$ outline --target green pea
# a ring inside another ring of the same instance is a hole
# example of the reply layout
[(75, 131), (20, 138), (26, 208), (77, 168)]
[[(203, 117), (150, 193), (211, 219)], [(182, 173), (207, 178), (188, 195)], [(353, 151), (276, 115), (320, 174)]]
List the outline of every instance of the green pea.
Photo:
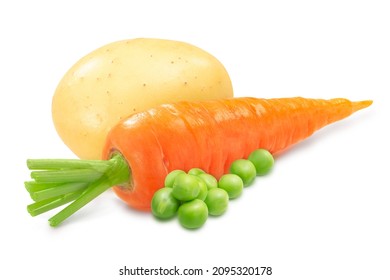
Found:
[(264, 149), (257, 149), (250, 154), (248, 158), (255, 166), (257, 174), (261, 176), (267, 174), (273, 167), (274, 163), (274, 159), (271, 153), (268, 151)]
[(250, 185), (255, 179), (256, 175), (256, 168), (252, 162), (248, 160), (244, 159), (238, 159), (233, 162), (230, 167), (230, 173), (238, 175), (242, 180), (244, 184), (245, 187)]
[(178, 218), (179, 222), (182, 226), (186, 228), (193, 229), (200, 228), (206, 221), (208, 217), (208, 210), (207, 206), (204, 201), (203, 201), (199, 199), (194, 199), (194, 200), (187, 202), (184, 203), (179, 207), (178, 212)]
[(205, 171), (199, 168), (193, 168), (189, 170), (188, 173), (188, 174), (192, 175), (196, 175), (205, 174)]
[(218, 186), (218, 187), (225, 190), (228, 194), (230, 200), (236, 198), (241, 195), (241, 194), (243, 190), (243, 182), (241, 178), (238, 175), (234, 174), (226, 174), (222, 176), (221, 177), (219, 181)]
[(210, 189), (205, 200), (205, 202), (208, 208), (209, 214), (214, 216), (218, 216), (223, 214), (227, 209), (229, 200), (229, 196), (227, 192), (224, 189), (220, 188), (213, 188), (211, 189)]
[(210, 174), (204, 173), (205, 174), (201, 174), (197, 176), (202, 179), (206, 184), (208, 189), (214, 188), (218, 187), (218, 182), (216, 178)]
[(195, 199), (199, 194), (200, 190), (199, 182), (197, 177), (193, 175), (187, 174), (183, 173), (185, 174), (178, 174), (175, 179), (173, 185), (172, 191), (172, 195), (177, 199), (181, 201), (187, 201)]
[(164, 186), (170, 188), (172, 188), (175, 179), (178, 174), (184, 174), (186, 173), (182, 170), (173, 170), (167, 175), (164, 182)]
[(168, 219), (174, 216), (176, 213), (180, 205), (180, 202), (172, 196), (172, 188), (162, 188), (160, 189), (154, 193), (151, 203), (151, 210), (154, 216), (161, 219)]
[(204, 201), (207, 195), (208, 191), (208, 189), (206, 183), (202, 179), (197, 176), (196, 175), (196, 180), (197, 178), (198, 182), (200, 189), (198, 196), (196, 198)]

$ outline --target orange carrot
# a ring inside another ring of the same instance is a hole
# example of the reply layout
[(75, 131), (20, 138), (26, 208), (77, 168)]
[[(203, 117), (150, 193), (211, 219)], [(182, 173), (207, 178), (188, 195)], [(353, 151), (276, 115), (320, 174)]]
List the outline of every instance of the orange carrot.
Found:
[[(176, 169), (188, 170), (194, 167), (200, 168), (218, 178), (228, 171), (229, 166), (234, 160), (247, 157), (254, 150), (260, 148), (266, 149), (275, 154), (308, 137), (317, 130), (329, 124), (342, 119), (361, 109), (370, 106), (372, 101), (353, 102), (342, 98), (328, 100), (316, 99), (296, 98), (272, 99), (240, 98), (193, 102), (182, 102), (162, 105), (144, 112), (133, 115), (116, 125), (109, 133), (103, 153), (103, 161), (72, 161), (71, 167), (69, 161), (53, 160), (28, 160), (28, 166), (32, 171), (34, 182), (26, 182), (26, 186), (35, 202), (27, 207), (31, 215), (37, 215), (73, 200), (73, 202), (49, 220), (52, 227), (57, 225), (106, 190), (113, 186), (117, 195), (130, 206), (142, 210), (149, 210), (153, 194), (164, 185), (164, 179), (169, 172)], [(66, 179), (56, 180), (63, 185), (54, 187), (50, 185), (62, 172), (73, 175), (72, 180)]]
[(297, 98), (263, 99), (248, 98), (229, 99), (195, 102), (185, 102), (163, 105), (140, 114), (135, 115), (121, 122), (109, 133), (104, 153), (105, 158), (109, 157), (111, 151), (117, 150), (125, 157), (132, 171), (132, 182), (129, 188), (114, 187), (115, 191), (119, 197), (133, 207), (144, 210), (149, 210), (151, 199), (155, 191), (163, 186), (164, 179), (169, 172), (176, 169), (188, 170), (194, 167), (198, 167), (218, 178), (223, 174), (227, 172), (230, 165), (236, 159), (247, 158), (252, 151), (258, 148), (268, 149), (272, 153), (276, 153), (308, 137), (317, 130), (326, 125), (344, 118), (356, 111), (370, 105), (372, 101), (351, 102), (345, 99), (336, 99), (328, 100)]

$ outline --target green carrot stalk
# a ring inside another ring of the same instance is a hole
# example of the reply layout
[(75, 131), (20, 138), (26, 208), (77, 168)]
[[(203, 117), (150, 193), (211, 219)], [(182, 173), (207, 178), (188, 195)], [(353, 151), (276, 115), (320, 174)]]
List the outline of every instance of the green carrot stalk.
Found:
[(37, 202), (43, 200), (64, 195), (68, 193), (72, 193), (80, 190), (84, 190), (88, 185), (88, 183), (80, 183), (70, 182), (72, 183), (67, 183), (57, 186), (50, 188), (48, 188), (30, 193), (32, 199)]
[(65, 208), (48, 220), (51, 226), (57, 226), (70, 216), (108, 189), (116, 185), (126, 184), (130, 181), (131, 173), (126, 160), (118, 153), (114, 153), (111, 159), (107, 160), (76, 160), (52, 159), (48, 160), (42, 159), (31, 159), (27, 160), (27, 165), (31, 172), (32, 181), (25, 182), (25, 186), (35, 203), (28, 205), (27, 210), (33, 216), (41, 214), (53, 209), (69, 203)]
[(82, 190), (74, 193), (70, 193), (56, 197), (36, 202), (27, 206), (27, 210), (30, 214), (31, 216), (35, 216), (46, 212), (63, 205), (70, 202), (74, 200), (82, 194)]

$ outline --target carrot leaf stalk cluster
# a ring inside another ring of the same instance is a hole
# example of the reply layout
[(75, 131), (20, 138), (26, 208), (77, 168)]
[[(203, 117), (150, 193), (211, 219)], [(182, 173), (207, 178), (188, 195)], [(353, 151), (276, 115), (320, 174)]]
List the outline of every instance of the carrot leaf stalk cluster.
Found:
[(34, 202), (27, 206), (27, 210), (33, 217), (69, 203), (65, 208), (49, 219), (50, 225), (55, 227), (105, 191), (115, 185), (127, 184), (130, 180), (131, 174), (128, 164), (121, 154), (115, 152), (110, 160), (88, 160), (66, 159), (31, 159), (27, 160), (27, 166), (31, 172), (31, 181), (25, 182), (25, 186)]

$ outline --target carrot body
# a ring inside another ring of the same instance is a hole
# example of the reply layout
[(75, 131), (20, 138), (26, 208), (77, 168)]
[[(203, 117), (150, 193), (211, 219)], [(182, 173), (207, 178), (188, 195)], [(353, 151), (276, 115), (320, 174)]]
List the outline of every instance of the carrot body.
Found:
[(218, 178), (228, 171), (229, 166), (234, 160), (247, 157), (254, 149), (263, 148), (275, 154), (308, 137), (317, 130), (329, 124), (342, 119), (350, 115), (354, 112), (370, 105), (371, 101), (352, 102), (341, 98), (328, 100), (298, 98), (263, 99), (251, 98), (240, 98), (195, 102), (181, 102), (173, 104), (166, 104), (141, 113), (136, 114), (124, 120), (112, 129), (107, 138), (106, 145), (103, 152), (104, 158), (109, 158), (112, 151), (119, 151), (126, 159), (131, 170), (132, 181), (128, 187), (113, 187), (116, 194), (132, 207), (142, 210), (149, 210), (152, 197), (155, 191), (163, 186), (166, 175), (171, 171), (177, 169), (188, 170), (194, 167), (199, 167)]

